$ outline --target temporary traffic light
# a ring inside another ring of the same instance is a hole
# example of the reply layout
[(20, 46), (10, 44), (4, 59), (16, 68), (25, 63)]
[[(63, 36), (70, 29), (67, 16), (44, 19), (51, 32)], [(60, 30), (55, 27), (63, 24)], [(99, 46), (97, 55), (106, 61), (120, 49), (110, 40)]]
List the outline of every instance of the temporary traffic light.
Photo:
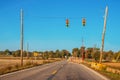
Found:
[(70, 20), (66, 19), (66, 26), (69, 27), (69, 21)]
[(86, 24), (86, 19), (84, 17), (82, 20), (82, 25), (85, 26)]

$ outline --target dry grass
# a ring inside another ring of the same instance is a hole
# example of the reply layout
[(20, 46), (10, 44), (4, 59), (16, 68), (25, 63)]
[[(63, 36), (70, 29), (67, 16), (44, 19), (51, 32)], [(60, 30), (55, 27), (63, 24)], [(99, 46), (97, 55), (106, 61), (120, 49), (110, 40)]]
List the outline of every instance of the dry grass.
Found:
[[(6, 66), (11, 65), (11, 66), (16, 64), (20, 64), (21, 61), (19, 60), (14, 60), (2, 59), (4, 60), (0, 59), (0, 68), (2, 68)], [(25, 64), (30, 61), (30, 62), (34, 62), (32, 63), (37, 62), (38, 64), (42, 64), (43, 60), (24, 60), (24, 64)]]
[(0, 74), (4, 74), (10, 72), (16, 71), (22, 69), (31, 67), (36, 66), (43, 64), (49, 63), (57, 61), (60, 61), (60, 59), (56, 59), (42, 60), (35, 60), (31, 59), (27, 60), (28, 59), (24, 60), (23, 64), (24, 62), (24, 66), (20, 66), (20, 62), (21, 62), (20, 58), (18, 59), (17, 57), (17, 59), (13, 57), (14, 58), (9, 58), (5, 59), (7, 58), (1, 59), (0, 60)]
[(120, 63), (102, 63), (104, 64), (111, 67), (115, 68), (120, 69)]

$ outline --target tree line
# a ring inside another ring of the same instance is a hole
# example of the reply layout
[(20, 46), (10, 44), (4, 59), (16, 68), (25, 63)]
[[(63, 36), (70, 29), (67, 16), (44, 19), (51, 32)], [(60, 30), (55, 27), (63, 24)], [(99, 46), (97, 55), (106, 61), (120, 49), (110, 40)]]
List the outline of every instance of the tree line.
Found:
[[(55, 51), (43, 51), (45, 52), (39, 51), (35, 51), (31, 52), (23, 51), (23, 57), (35, 57), (34, 54), (34, 53), (38, 53), (37, 57), (40, 57), (44, 59), (53, 58), (67, 58), (72, 55), (71, 54), (68, 50), (63, 50), (59, 51), (61, 50), (57, 50)], [(11, 51), (7, 49), (4, 51), (0, 51), (0, 55), (4, 56), (8, 56), (19, 57), (21, 56), (20, 50), (12, 51)]]
[[(98, 48), (88, 48), (86, 49), (85, 50), (85, 58), (88, 59), (92, 59), (98, 61), (100, 57), (100, 49)], [(104, 51), (103, 54), (103, 60), (108, 61), (117, 60), (118, 61), (119, 60), (120, 62), (120, 51), (116, 52), (114, 52), (111, 50), (107, 51)], [(82, 51), (80, 47), (80, 49), (78, 48), (73, 48), (72, 53), (73, 58), (74, 57), (78, 57), (78, 58), (82, 57)]]
[[(23, 57), (34, 57), (34, 54), (35, 52), (39, 54), (37, 55), (43, 59), (54, 58), (67, 58), (71, 56), (81, 58), (82, 56), (82, 51), (80, 47), (80, 49), (78, 48), (74, 48), (73, 47), (72, 52), (71, 54), (68, 50), (63, 49), (65, 50), (48, 51), (43, 51), (45, 52), (40, 51), (36, 51), (30, 52), (24, 51), (23, 53)], [(92, 48), (86, 48), (85, 51), (85, 58), (88, 59), (92, 59), (98, 61), (100, 57), (100, 49), (98, 48), (94, 48), (90, 47)], [(109, 61), (116, 60), (120, 60), (120, 51), (116, 52), (114, 52), (111, 50), (107, 51), (104, 51), (103, 54), (103, 60)], [(0, 55), (5, 56), (7, 56), (20, 57), (20, 50), (12, 51), (11, 51), (7, 49), (4, 51), (0, 51)]]

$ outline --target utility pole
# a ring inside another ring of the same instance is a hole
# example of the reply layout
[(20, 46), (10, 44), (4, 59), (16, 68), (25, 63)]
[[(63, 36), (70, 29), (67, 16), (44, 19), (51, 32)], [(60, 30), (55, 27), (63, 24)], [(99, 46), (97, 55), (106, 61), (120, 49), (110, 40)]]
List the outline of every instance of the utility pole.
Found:
[(96, 56), (94, 56), (96, 52), (96, 45), (95, 43), (93, 47), (92, 58), (94, 57), (95, 62), (96, 60)]
[(83, 37), (82, 38), (82, 45), (80, 49), (82, 54), (82, 63), (84, 61), (85, 57), (85, 50)]
[(27, 43), (27, 59), (29, 59), (29, 43)]
[(96, 51), (96, 44), (94, 44), (93, 49), (93, 53), (97, 52)]
[(118, 62), (120, 56), (120, 52), (118, 52), (118, 55), (116, 59), (116, 62)]
[(82, 47), (84, 47), (84, 41), (82, 36)]
[(21, 49), (21, 66), (23, 66), (23, 10), (21, 8), (20, 17), (21, 21), (20, 19), (21, 22), (20, 26), (21, 24), (21, 43), (20, 41)]
[(102, 36), (102, 44), (100, 54), (100, 59), (99, 63), (102, 63), (103, 52), (104, 48), (104, 40), (106, 29), (106, 24), (108, 12), (108, 6), (106, 6), (105, 14), (104, 19), (104, 26)]

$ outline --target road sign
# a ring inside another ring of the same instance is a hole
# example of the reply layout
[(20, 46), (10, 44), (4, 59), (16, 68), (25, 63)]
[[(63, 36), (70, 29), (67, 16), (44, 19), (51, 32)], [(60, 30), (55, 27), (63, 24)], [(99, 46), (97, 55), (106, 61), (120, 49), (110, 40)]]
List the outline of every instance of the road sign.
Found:
[(38, 53), (36, 52), (34, 52), (34, 57), (37, 57), (38, 55)]

